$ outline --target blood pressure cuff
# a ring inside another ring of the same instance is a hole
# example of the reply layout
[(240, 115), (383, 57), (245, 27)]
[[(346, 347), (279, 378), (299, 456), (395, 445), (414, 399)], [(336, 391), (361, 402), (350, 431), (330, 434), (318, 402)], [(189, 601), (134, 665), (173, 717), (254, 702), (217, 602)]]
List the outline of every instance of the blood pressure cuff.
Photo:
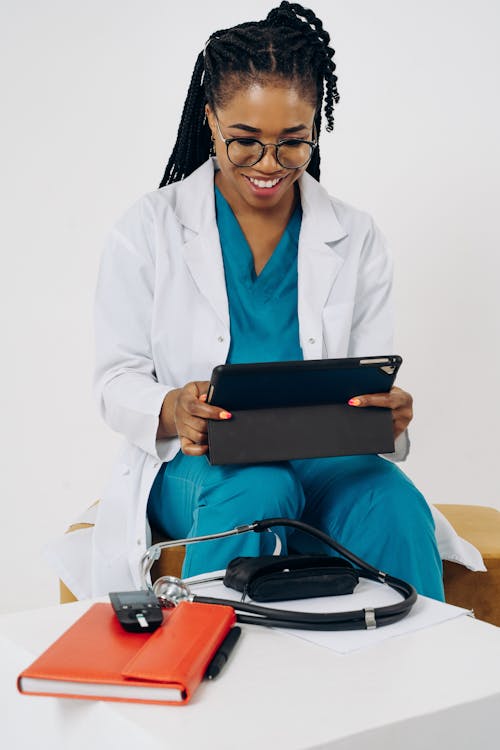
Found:
[(223, 582), (225, 586), (241, 592), (255, 601), (266, 602), (351, 594), (359, 581), (358, 573), (351, 563), (341, 558), (324, 555), (293, 555), (285, 556), (236, 557), (228, 564)]

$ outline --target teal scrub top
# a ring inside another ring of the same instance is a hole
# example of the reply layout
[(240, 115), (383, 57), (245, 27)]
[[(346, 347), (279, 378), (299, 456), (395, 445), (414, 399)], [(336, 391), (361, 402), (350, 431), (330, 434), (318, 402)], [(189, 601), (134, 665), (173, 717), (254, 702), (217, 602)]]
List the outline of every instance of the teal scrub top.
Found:
[(227, 363), (237, 363), (303, 360), (303, 355), (299, 340), (297, 255), (302, 212), (299, 201), (272, 255), (258, 276), (255, 272), (253, 256), (249, 245), (234, 213), (219, 189), (215, 185), (216, 218), (220, 237), (229, 307), (231, 342)]

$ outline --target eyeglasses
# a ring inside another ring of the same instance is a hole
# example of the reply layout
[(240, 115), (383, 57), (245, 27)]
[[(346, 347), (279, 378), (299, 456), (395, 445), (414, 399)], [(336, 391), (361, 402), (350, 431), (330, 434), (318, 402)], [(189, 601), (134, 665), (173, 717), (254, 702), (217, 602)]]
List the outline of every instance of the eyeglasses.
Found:
[[(221, 131), (219, 121), (215, 117), (220, 138), (225, 144), (229, 161), (234, 165), (240, 167), (250, 167), (256, 164), (263, 158), (267, 146), (274, 146), (277, 161), (280, 166), (287, 169), (298, 169), (306, 165), (310, 160), (314, 150), (317, 146), (317, 140), (310, 141), (302, 139), (291, 138), (282, 140), (278, 143), (271, 143), (265, 144), (254, 138), (241, 137), (225, 139)], [(315, 127), (313, 123), (313, 133)]]

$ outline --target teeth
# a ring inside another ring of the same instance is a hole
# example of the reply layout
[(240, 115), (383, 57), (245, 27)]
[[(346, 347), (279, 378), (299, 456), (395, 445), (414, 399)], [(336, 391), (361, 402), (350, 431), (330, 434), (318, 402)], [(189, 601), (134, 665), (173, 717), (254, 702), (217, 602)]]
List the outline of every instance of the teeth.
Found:
[(282, 178), (277, 178), (273, 180), (269, 181), (266, 181), (249, 177), (248, 179), (255, 185), (261, 188), (271, 188), (275, 186)]

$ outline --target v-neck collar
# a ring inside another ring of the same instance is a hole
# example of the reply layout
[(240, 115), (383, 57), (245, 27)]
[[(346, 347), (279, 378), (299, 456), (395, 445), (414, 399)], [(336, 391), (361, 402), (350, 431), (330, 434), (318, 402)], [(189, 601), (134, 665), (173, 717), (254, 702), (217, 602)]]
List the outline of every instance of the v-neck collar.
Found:
[(285, 271), (289, 268), (291, 261), (296, 260), (302, 213), (300, 197), (288, 222), (277, 244), (270, 257), (258, 275), (255, 271), (253, 255), (249, 244), (233, 210), (218, 187), (214, 185), (215, 189), (217, 220), (224, 228), (224, 233), (230, 241), (223, 243), (223, 253), (230, 262), (237, 274), (241, 282), (248, 286), (267, 290), (270, 284), (277, 280), (276, 270), (281, 266)]

